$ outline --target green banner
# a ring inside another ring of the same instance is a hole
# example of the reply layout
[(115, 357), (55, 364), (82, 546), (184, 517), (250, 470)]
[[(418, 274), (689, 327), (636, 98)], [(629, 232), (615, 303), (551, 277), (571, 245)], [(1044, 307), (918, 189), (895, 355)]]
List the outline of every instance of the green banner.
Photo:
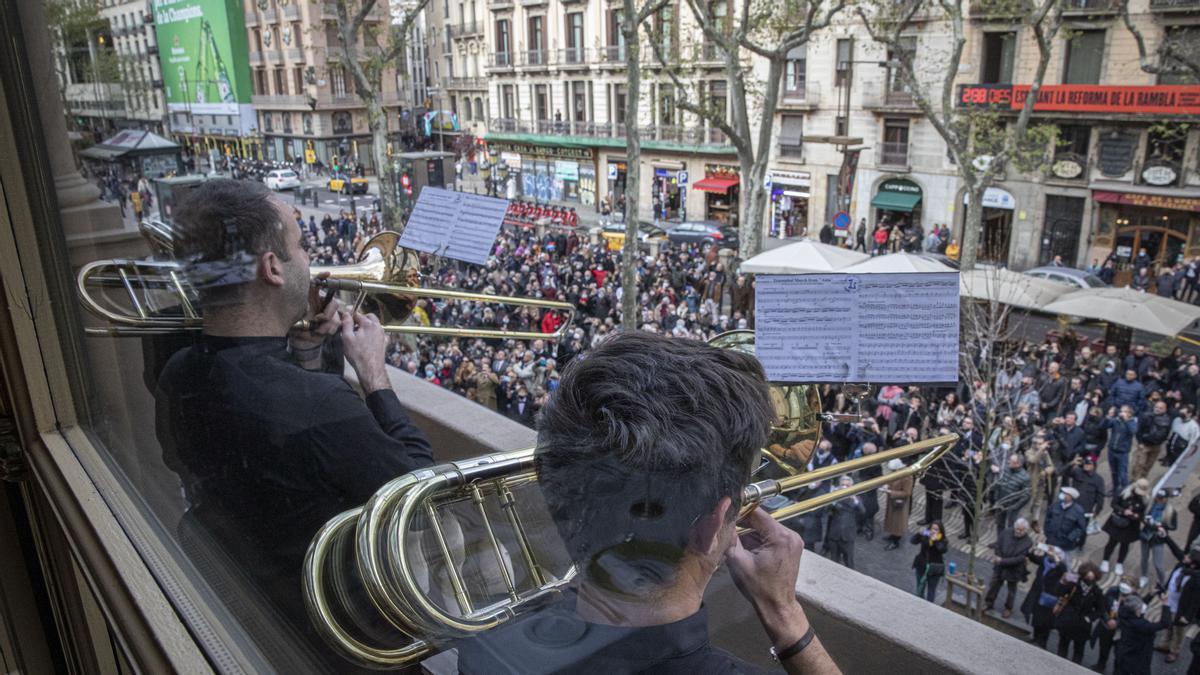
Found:
[(251, 103), (251, 86), (246, 33), (241, 2), (236, 0), (153, 0), (159, 55), (166, 99), (170, 110), (215, 115), (237, 115)]

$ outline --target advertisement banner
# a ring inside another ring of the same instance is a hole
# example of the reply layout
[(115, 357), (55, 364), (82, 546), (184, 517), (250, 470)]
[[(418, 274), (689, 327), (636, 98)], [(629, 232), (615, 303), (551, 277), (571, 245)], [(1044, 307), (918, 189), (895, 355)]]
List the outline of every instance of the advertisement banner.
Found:
[(152, 0), (163, 84), (168, 107), (171, 111), (207, 115), (237, 115), (245, 113), (252, 119), (251, 90), (247, 39), (241, 2), (230, 0)]

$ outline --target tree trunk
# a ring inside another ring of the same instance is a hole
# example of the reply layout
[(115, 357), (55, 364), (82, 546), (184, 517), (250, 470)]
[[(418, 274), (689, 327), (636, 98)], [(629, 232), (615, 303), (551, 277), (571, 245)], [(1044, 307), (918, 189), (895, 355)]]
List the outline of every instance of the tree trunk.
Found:
[(759, 157), (751, 162), (749, 157), (742, 160), (742, 173), (745, 180), (741, 187), (743, 221), (739, 224), (739, 259), (746, 260), (760, 252), (762, 247), (762, 233), (767, 204), (769, 203), (769, 194), (765, 187), (767, 168), (766, 155), (759, 153)]
[(364, 97), (367, 109), (368, 125), (372, 138), (372, 156), (375, 164), (378, 184), (381, 223), (383, 228), (402, 232), (406, 223), (399, 220), (395, 180), (395, 171), (387, 152), (387, 126), (386, 113), (376, 97), (368, 98)]
[(968, 184), (968, 195), (969, 201), (964, 220), (960, 245), (960, 270), (964, 272), (973, 270), (977, 258), (980, 235), (982, 227), (983, 194), (987, 186), (980, 182), (973, 185)]
[(638, 34), (638, 7), (635, 0), (624, 0), (621, 31), (624, 37), (626, 53), (626, 104), (624, 112), (627, 165), (625, 189), (625, 236), (623, 244), (621, 264), (621, 322), (623, 331), (633, 331), (637, 329), (639, 284), (638, 285), (639, 233), (640, 156), (641, 149), (638, 131), (638, 111), (641, 96), (640, 85), (640, 54)]

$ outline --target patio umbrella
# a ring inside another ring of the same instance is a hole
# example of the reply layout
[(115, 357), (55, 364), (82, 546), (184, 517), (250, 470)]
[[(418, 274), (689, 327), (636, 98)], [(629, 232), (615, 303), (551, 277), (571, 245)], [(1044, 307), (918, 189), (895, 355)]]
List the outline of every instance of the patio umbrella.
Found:
[(960, 297), (996, 302), (1016, 307), (1041, 311), (1048, 304), (1073, 290), (1069, 285), (1038, 278), (1001, 268), (990, 268), (979, 267), (960, 274)]
[(864, 261), (839, 270), (839, 273), (871, 274), (906, 273), (934, 273), (957, 272), (957, 270), (930, 259), (921, 256), (908, 253), (894, 253), (885, 255), (876, 256)]
[(773, 274), (827, 273), (839, 271), (845, 267), (867, 259), (866, 254), (806, 239), (761, 253), (745, 261), (741, 266), (740, 271), (750, 273)]
[(1158, 334), (1175, 336), (1200, 318), (1200, 308), (1178, 301), (1126, 288), (1094, 288), (1073, 292), (1062, 296), (1042, 309), (1048, 312), (1100, 320)]

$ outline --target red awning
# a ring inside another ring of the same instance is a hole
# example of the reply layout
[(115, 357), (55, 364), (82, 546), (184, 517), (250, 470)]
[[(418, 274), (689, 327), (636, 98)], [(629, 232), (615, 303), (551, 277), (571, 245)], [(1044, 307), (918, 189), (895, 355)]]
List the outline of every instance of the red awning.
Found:
[(699, 181), (694, 184), (694, 189), (705, 191), (723, 193), (727, 192), (730, 188), (739, 185), (739, 178), (706, 178)]

